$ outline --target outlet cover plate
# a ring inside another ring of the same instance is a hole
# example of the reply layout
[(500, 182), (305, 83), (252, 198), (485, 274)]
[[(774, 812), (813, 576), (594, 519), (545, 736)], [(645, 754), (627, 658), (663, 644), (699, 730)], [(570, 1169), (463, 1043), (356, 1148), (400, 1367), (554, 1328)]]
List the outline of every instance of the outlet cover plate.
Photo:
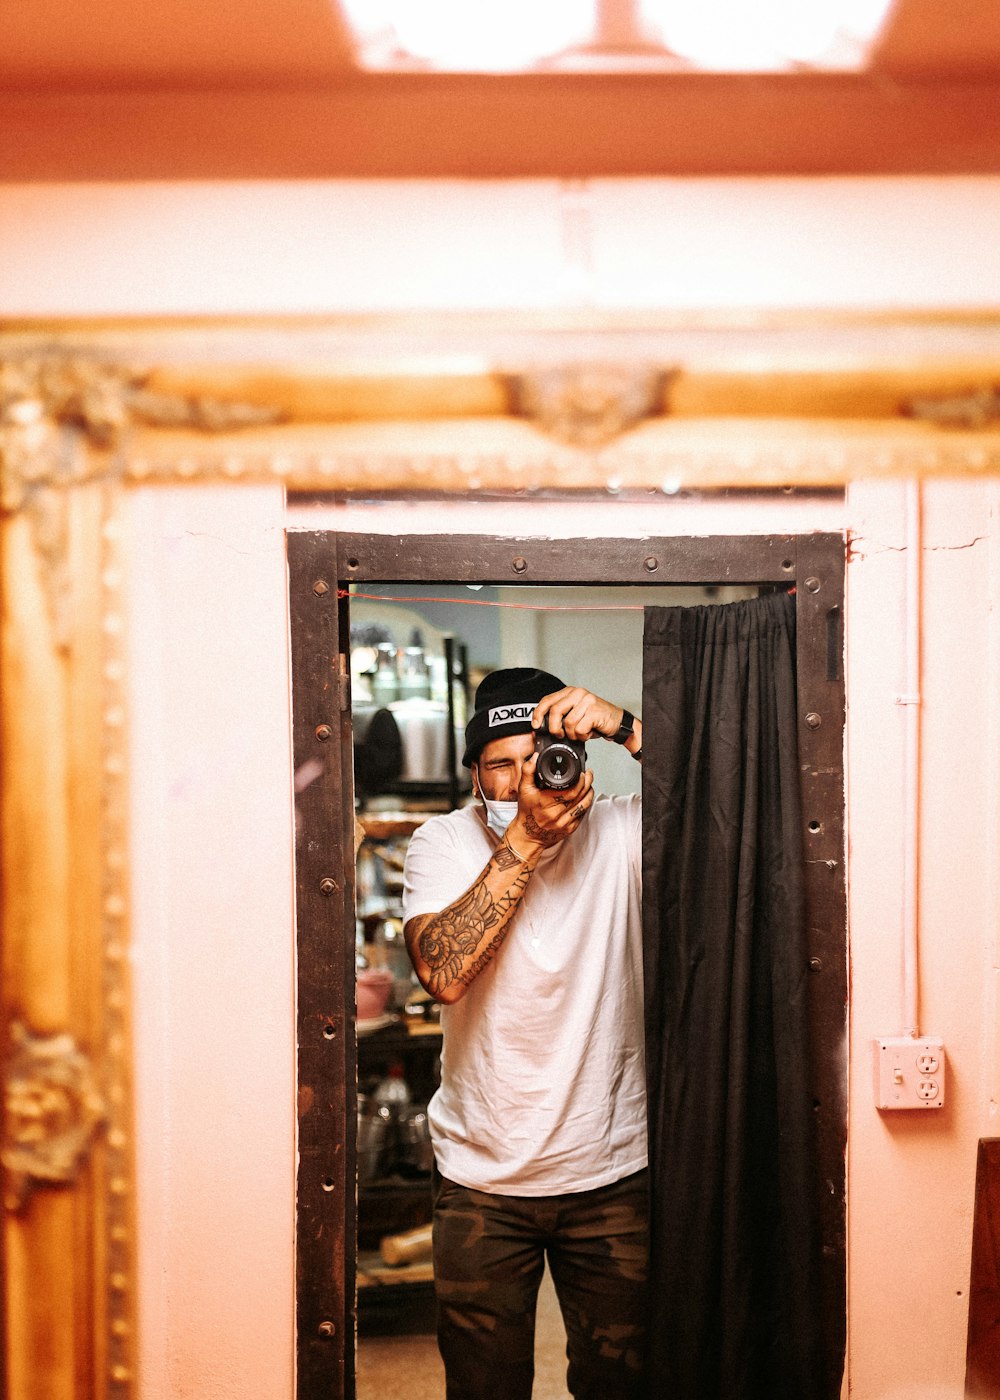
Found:
[(874, 1088), (876, 1107), (880, 1110), (911, 1109), (942, 1109), (945, 1102), (945, 1053), (942, 1039), (935, 1037), (885, 1037), (876, 1037), (873, 1043)]

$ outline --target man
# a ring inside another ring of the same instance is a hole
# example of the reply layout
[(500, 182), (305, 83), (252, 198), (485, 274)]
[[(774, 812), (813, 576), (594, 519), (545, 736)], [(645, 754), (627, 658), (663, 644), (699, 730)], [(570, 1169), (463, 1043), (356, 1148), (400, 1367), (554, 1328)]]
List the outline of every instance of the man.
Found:
[(405, 937), (420, 982), (443, 1005), (442, 1083), (428, 1110), (435, 1152), (434, 1260), (440, 1349), (445, 1363), (448, 1400), (528, 1400), (532, 1390), (535, 1300), (547, 1257), (568, 1332), (568, 1387), (577, 1400), (626, 1400), (638, 1395), (644, 1327), (647, 1244), (646, 1119), (643, 1045), (640, 867), (641, 812), (638, 797), (595, 798), (592, 771), (561, 792), (536, 785), (535, 733), (540, 727), (572, 740), (613, 740), (640, 759), (642, 724), (625, 710), (541, 670), (518, 668), (491, 673), (478, 688), (463, 759), (482, 804), (428, 820), (409, 842), (405, 878)]

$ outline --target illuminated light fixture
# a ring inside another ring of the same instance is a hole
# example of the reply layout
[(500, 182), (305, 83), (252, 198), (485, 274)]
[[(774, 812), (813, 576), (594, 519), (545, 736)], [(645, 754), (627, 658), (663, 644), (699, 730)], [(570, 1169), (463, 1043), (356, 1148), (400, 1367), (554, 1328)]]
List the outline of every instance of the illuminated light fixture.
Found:
[(702, 69), (721, 71), (772, 71), (798, 67), (813, 67), (851, 70), (861, 68), (892, 7), (893, 0), (765, 0), (761, 3), (750, 3), (746, 0), (639, 0), (645, 25), (664, 43)]
[(779, 71), (803, 67), (855, 70), (861, 68), (891, 9), (894, 0), (502, 0), (338, 0), (355, 38), (358, 62), (365, 69), (494, 73), (578, 69), (617, 71), (688, 68), (718, 71)]
[(589, 38), (593, 28), (593, 5), (590, 0), (478, 0), (341, 0), (342, 9), (357, 40), (359, 61), (364, 68), (483, 72), (516, 72), (535, 67), (547, 57)]

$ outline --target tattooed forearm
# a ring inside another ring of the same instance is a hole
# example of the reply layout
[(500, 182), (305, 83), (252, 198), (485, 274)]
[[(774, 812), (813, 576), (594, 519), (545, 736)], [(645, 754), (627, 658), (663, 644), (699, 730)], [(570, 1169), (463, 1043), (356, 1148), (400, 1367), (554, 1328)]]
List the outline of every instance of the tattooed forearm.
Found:
[(524, 863), (523, 858), (516, 854), (508, 844), (502, 842), (494, 852), (493, 859), (498, 868), (505, 870)]
[(507, 928), (505, 927), (498, 931), (487, 946), (461, 976), (459, 979), (464, 985), (469, 986), (479, 974), (492, 960), (496, 952), (507, 936)]
[(430, 973), (429, 991), (436, 997), (449, 986), (461, 972), (464, 962), (475, 953), (488, 929), (495, 926), (501, 918), (491, 892), (481, 880), (471, 890), (433, 920), (420, 935), (419, 952)]
[(504, 842), (500, 843), (480, 876), (465, 894), (439, 913), (412, 920), (406, 926), (407, 945), (422, 984), (436, 1000), (448, 1002), (457, 1000), (494, 958), (505, 938), (510, 921), (531, 878), (532, 865)]
[(529, 882), (530, 872), (527, 868), (523, 868), (519, 873), (510, 887), (496, 900), (496, 906), (501, 918), (513, 913), (520, 901), (522, 895)]

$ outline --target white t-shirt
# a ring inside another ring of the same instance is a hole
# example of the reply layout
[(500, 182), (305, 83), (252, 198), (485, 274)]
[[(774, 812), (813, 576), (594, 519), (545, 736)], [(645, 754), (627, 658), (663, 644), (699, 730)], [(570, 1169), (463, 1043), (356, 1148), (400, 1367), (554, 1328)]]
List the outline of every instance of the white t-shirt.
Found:
[[(647, 1165), (643, 1021), (641, 919), (641, 805), (635, 796), (598, 799), (574, 834), (543, 854), (508, 928), (505, 943), (457, 1004), (442, 1007), (442, 1084), (430, 1103), (429, 1118), (437, 1165), (444, 1176), (464, 1186), (500, 1194), (538, 1196), (587, 1190), (616, 1181)], [(405, 861), (404, 919), (440, 911), (468, 889), (485, 867), (496, 841), (472, 806), (428, 821), (412, 836)]]

